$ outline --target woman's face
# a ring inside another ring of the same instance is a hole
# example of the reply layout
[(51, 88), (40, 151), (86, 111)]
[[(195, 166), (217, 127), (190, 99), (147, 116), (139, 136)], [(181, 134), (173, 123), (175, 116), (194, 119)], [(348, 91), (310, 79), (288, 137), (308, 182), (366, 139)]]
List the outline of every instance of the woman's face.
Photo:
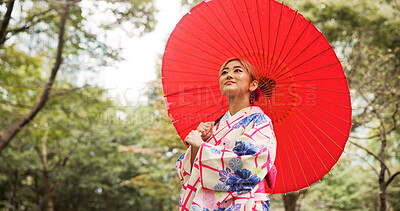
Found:
[(219, 74), (219, 83), (220, 89), (222, 94), (228, 97), (232, 97), (242, 95), (249, 93), (257, 88), (257, 85), (254, 86), (254, 83), (252, 83), (250, 74), (244, 68), (239, 61), (231, 61), (223, 68)]

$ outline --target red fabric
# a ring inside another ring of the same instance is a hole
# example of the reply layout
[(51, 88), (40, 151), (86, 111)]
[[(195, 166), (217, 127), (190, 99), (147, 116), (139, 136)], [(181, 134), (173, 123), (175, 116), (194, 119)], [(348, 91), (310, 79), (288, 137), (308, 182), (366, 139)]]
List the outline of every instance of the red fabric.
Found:
[(274, 81), (275, 85), (273, 92), (268, 92), (267, 88), (261, 88), (263, 93), (255, 105), (260, 106), (272, 120), (278, 143), (276, 164), (277, 170), (276, 183), (273, 189), (268, 189), (269, 192), (277, 193), (295, 191), (308, 186), (322, 178), (336, 163), (343, 151), (351, 128), (351, 104), (348, 86), (341, 64), (330, 44), (317, 28), (300, 14), (286, 6), (273, 0), (211, 0), (199, 4), (183, 17), (171, 34), (167, 43), (163, 59), (162, 78), (166, 104), (172, 121), (178, 133), (182, 139), (202, 121), (214, 121), (226, 112), (228, 104), (225, 97), (221, 95), (218, 82), (218, 72), (221, 66), (228, 58), (235, 57), (244, 58), (253, 64), (262, 78)]

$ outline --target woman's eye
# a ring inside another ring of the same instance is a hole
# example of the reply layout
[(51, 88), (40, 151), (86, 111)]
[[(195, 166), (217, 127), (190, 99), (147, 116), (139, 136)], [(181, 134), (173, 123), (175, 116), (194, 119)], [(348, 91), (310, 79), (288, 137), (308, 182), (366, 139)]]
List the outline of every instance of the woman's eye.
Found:
[(224, 71), (220, 74), (223, 75), (227, 74), (227, 71)]
[(242, 70), (240, 69), (235, 69), (235, 72), (242, 72)]

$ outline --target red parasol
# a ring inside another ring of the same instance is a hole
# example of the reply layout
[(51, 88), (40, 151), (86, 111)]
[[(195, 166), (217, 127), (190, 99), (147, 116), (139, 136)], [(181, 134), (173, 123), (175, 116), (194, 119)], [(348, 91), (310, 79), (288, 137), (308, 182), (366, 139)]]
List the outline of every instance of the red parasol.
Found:
[(199, 4), (183, 17), (170, 36), (163, 59), (162, 78), (166, 102), (170, 117), (178, 133), (182, 139), (202, 121), (214, 121), (228, 110), (226, 97), (221, 96), (218, 83), (218, 72), (220, 67), (228, 58), (235, 57), (244, 58), (253, 64), (259, 73), (262, 95), (257, 103), (272, 120), (277, 139), (277, 155), (275, 163), (278, 173), (274, 189), (269, 191), (273, 193), (291, 192), (309, 186), (323, 177), (336, 163), (343, 151), (351, 129), (351, 102), (346, 78), (339, 60), (331, 46), (319, 30), (299, 13), (284, 5), (273, 0), (208, 0)]

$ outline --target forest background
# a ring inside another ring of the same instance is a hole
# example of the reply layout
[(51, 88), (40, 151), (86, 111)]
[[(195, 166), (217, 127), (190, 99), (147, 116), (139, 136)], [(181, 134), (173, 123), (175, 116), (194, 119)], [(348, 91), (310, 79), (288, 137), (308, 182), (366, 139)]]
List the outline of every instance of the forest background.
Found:
[[(174, 164), (176, 160), (185, 150), (168, 117), (163, 98), (160, 72), (161, 56), (154, 70), (157, 74), (157, 79), (148, 83), (144, 99), (137, 106), (124, 106), (110, 98), (106, 89), (92, 84), (78, 84), (80, 73), (89, 71), (97, 75), (106, 68), (123, 59), (120, 54), (121, 50), (110, 45), (104, 37), (105, 32), (122, 28), (131, 36), (140, 36), (155, 29), (157, 9), (153, 0), (0, 0), (0, 210), (177, 210), (180, 186)], [(353, 125), (345, 152), (329, 174), (307, 189), (287, 194), (275, 194), (271, 196), (271, 209), (277, 210), (400, 210), (400, 130), (398, 126), (400, 95), (400, 0), (289, 0), (284, 3), (296, 9), (315, 24), (327, 38), (339, 56), (348, 80), (353, 104)], [(88, 27), (90, 16), (99, 10), (110, 17), (108, 22), (97, 25), (99, 32)], [(182, 0), (182, 8), (187, 10), (200, 1)], [(92, 4), (92, 10), (83, 7), (83, 2)]]

